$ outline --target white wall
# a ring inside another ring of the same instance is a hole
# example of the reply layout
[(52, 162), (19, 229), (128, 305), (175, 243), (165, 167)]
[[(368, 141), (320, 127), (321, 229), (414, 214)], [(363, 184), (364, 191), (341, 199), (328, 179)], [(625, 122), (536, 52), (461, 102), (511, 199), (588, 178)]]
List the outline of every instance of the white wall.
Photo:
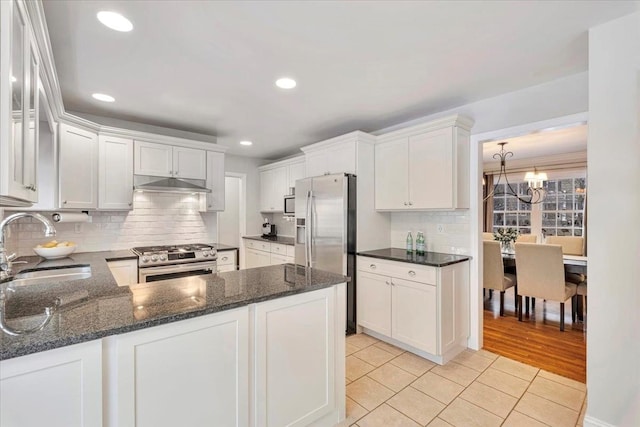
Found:
[(640, 175), (640, 12), (591, 28), (589, 36), (589, 97), (588, 173), (589, 185), (587, 226), (588, 230), (589, 276), (587, 351), (587, 373), (588, 403), (584, 426), (640, 426), (640, 420), (640, 272), (640, 192), (638, 188)]
[[(135, 193), (133, 211), (90, 211), (92, 223), (55, 223), (57, 233), (55, 237), (44, 237), (42, 223), (28, 218), (21, 219), (9, 225), (10, 233), (7, 244), (9, 252), (17, 252), (19, 256), (34, 255), (32, 248), (39, 244), (52, 240), (74, 242), (78, 245), (77, 252), (85, 252), (127, 249), (137, 246), (145, 246), (163, 244), (198, 243), (216, 243), (216, 213), (202, 213), (198, 211), (199, 205), (197, 196), (160, 193)], [(50, 218), (53, 212), (39, 212)], [(14, 212), (5, 210), (6, 216)], [(80, 228), (77, 233), (76, 226)]]
[(240, 213), (241, 179), (237, 177), (226, 176), (225, 179), (225, 210), (218, 213), (218, 242), (232, 246), (239, 247), (240, 241)]

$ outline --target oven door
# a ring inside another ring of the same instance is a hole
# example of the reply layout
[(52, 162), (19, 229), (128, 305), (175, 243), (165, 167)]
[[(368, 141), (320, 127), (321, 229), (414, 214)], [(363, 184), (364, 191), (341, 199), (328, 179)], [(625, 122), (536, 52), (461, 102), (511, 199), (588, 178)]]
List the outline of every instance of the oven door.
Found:
[(210, 274), (217, 271), (217, 264), (214, 260), (213, 262), (200, 262), (152, 267), (142, 267), (138, 269), (139, 283), (144, 283), (177, 278), (200, 275)]

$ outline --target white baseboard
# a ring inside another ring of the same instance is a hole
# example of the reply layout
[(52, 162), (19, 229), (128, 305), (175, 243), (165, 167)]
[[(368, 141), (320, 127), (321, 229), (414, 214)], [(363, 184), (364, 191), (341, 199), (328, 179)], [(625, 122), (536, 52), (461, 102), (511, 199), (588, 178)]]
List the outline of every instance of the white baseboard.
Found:
[(585, 415), (583, 426), (584, 427), (616, 427), (613, 425), (595, 418), (588, 415)]

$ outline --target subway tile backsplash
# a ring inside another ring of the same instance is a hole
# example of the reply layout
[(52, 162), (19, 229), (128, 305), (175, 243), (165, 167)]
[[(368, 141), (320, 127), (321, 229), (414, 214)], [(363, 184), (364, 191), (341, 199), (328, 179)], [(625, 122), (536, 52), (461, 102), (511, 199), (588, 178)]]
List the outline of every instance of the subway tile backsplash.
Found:
[[(9, 226), (10, 230), (7, 242), (8, 252), (17, 252), (19, 256), (34, 255), (32, 248), (37, 245), (53, 239), (60, 241), (73, 241), (78, 245), (77, 252), (86, 252), (127, 249), (137, 246), (145, 246), (157, 244), (199, 243), (212, 243), (217, 241), (217, 214), (198, 212), (199, 204), (198, 195), (183, 195), (167, 193), (147, 193), (134, 193), (134, 209), (130, 211), (90, 211), (91, 223), (56, 223), (57, 236), (49, 238), (44, 236), (42, 224), (27, 218), (19, 220)], [(39, 212), (50, 218), (53, 212)], [(10, 215), (12, 211), (5, 211), (5, 216)]]
[[(449, 212), (427, 212), (391, 213), (391, 247), (405, 248), (407, 233), (411, 231), (414, 241), (414, 249), (417, 232), (422, 231), (425, 236), (427, 251), (470, 255), (470, 217), (468, 211), (453, 211)], [(438, 225), (442, 226), (442, 231), (438, 230)]]

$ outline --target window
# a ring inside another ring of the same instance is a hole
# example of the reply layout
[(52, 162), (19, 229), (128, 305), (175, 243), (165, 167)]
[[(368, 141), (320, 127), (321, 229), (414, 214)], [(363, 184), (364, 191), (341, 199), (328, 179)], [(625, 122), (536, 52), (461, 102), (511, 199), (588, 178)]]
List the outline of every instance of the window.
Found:
[[(499, 228), (511, 227), (517, 230), (521, 234), (535, 234), (544, 237), (552, 235), (569, 236), (582, 236), (584, 227), (584, 217), (586, 186), (586, 171), (582, 170), (578, 171), (572, 171), (548, 173), (550, 179), (543, 184), (546, 194), (544, 202), (532, 205), (521, 202), (516, 198), (507, 194), (508, 188), (502, 183), (497, 186), (494, 194), (493, 225), (494, 232)], [(510, 185), (521, 196), (526, 196), (527, 184), (522, 181), (523, 175), (517, 176), (509, 176)]]

